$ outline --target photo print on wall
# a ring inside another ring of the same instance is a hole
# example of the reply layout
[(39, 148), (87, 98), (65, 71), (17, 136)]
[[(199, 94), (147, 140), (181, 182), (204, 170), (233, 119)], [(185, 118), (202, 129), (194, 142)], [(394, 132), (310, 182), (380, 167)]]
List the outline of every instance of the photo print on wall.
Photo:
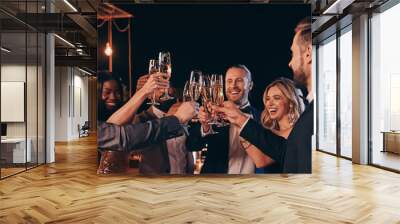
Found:
[(311, 40), (311, 7), (307, 4), (119, 4), (104, 3), (99, 7), (98, 20), (98, 150), (98, 174), (119, 173), (131, 173), (145, 175), (179, 174), (184, 175), (207, 174), (311, 173), (311, 140), (313, 133), (313, 93), (311, 82), (312, 45)]

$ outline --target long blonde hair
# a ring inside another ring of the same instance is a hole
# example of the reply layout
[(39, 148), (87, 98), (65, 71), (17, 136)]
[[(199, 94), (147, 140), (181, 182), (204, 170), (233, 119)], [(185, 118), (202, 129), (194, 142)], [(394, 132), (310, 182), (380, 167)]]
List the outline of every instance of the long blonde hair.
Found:
[(279, 88), (283, 95), (287, 100), (289, 108), (288, 117), (290, 125), (293, 126), (296, 122), (304, 110), (304, 103), (301, 97), (301, 91), (295, 88), (294, 82), (292, 80), (285, 78), (279, 78), (267, 86), (264, 92), (263, 97), (264, 109), (261, 115), (261, 120), (262, 124), (265, 128), (279, 131), (280, 129), (278, 121), (271, 119), (269, 112), (266, 107), (267, 103), (267, 96), (269, 89), (275, 86)]

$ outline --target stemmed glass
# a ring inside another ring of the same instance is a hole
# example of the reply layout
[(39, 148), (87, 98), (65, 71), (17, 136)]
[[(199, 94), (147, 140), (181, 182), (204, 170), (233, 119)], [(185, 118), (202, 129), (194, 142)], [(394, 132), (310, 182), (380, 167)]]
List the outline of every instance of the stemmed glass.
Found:
[[(162, 76), (165, 80), (169, 80), (171, 77), (172, 68), (171, 67), (171, 56), (169, 52), (160, 52), (159, 55), (159, 70), (162, 74)], [(167, 100), (174, 99), (168, 93), (168, 89), (164, 89), (164, 94), (160, 99), (165, 101)]]
[[(212, 103), (212, 100), (213, 88), (211, 84), (211, 77), (207, 75), (208, 76), (204, 75), (201, 84), (201, 88), (202, 104), (209, 117), (211, 117), (211, 108), (209, 108), (209, 103)], [(209, 130), (208, 134), (216, 134), (219, 132), (214, 131), (210, 126), (210, 132)], [(210, 120), (206, 123), (210, 125), (217, 123), (213, 120)]]
[[(152, 59), (149, 62), (149, 75), (152, 75), (158, 72), (159, 68), (159, 65), (158, 60)], [(160, 103), (156, 102), (155, 97), (156, 92), (154, 90), (153, 93), (150, 103), (149, 101), (147, 104), (152, 105), (160, 105), (158, 104)]]
[[(187, 80), (184, 86), (182, 99), (184, 103), (185, 102), (191, 101), (193, 100), (191, 91), (190, 82), (188, 81)], [(188, 128), (191, 127), (187, 124), (183, 124), (184, 127)]]
[[(197, 70), (193, 70), (191, 73), (189, 83), (189, 88), (191, 96), (191, 100), (196, 102), (199, 100), (201, 93), (203, 85), (203, 76), (201, 71)], [(197, 114), (194, 118), (193, 116), (192, 122), (197, 122), (198, 120)]]
[[(218, 106), (223, 106), (224, 100), (224, 96), (223, 79), (223, 75), (212, 75), (211, 79), (212, 91), (212, 104)], [(217, 117), (215, 121), (214, 119), (214, 124), (215, 124), (219, 127), (223, 127), (229, 125), (229, 123), (226, 123), (222, 118), (222, 114), (219, 113), (215, 116)]]
[(183, 102), (192, 101), (192, 96), (190, 86), (189, 81), (186, 81), (185, 86), (184, 84), (183, 95)]

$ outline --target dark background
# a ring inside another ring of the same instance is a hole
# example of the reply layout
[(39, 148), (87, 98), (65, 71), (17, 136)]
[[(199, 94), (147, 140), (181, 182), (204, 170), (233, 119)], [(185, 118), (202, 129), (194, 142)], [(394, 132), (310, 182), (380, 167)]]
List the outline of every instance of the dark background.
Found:
[[(287, 65), (291, 57), (290, 48), (296, 24), (303, 18), (311, 15), (310, 5), (270, 5), (266, 4), (248, 5), (167, 5), (145, 4), (117, 4), (117, 6), (133, 15), (132, 24), (132, 86), (134, 92), (137, 78), (148, 71), (148, 60), (157, 57), (159, 51), (170, 51), (172, 56), (172, 73), (171, 84), (180, 88), (188, 78), (191, 70), (199, 69), (206, 73), (216, 73), (223, 74), (230, 65), (239, 63), (246, 65), (253, 74), (254, 86), (250, 100), (253, 105), (261, 110), (263, 108), (262, 95), (267, 85), (280, 76), (292, 78), (292, 72)], [(114, 27), (113, 34), (113, 74), (120, 76), (128, 87), (128, 33), (118, 33)], [(98, 29), (98, 71), (107, 70), (108, 64), (103, 52), (107, 37), (107, 24)], [(127, 25), (127, 19), (116, 21), (122, 29)]]

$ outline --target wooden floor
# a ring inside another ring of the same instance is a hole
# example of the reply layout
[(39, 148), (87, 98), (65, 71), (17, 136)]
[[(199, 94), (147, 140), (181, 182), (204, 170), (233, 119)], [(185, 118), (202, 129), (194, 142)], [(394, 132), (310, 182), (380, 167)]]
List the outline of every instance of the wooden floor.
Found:
[(172, 223), (381, 223), (400, 223), (400, 175), (368, 166), (352, 165), (350, 161), (336, 158), (319, 152), (313, 153), (313, 174), (284, 176), (278, 175), (236, 176), (224, 177), (218, 176), (198, 177), (137, 177), (130, 175), (96, 176), (96, 155), (94, 138), (85, 138), (80, 141), (57, 145), (56, 156), (57, 160), (55, 164), (40, 167), (0, 181), (0, 223)]
[(21, 172), (26, 170), (24, 166), (24, 168), (17, 167), (19, 168), (1, 168), (1, 176), (2, 178), (5, 177)]
[(396, 154), (391, 152), (383, 152), (376, 150), (373, 154), (373, 163), (379, 165), (391, 168), (391, 169), (400, 170), (400, 154)]

